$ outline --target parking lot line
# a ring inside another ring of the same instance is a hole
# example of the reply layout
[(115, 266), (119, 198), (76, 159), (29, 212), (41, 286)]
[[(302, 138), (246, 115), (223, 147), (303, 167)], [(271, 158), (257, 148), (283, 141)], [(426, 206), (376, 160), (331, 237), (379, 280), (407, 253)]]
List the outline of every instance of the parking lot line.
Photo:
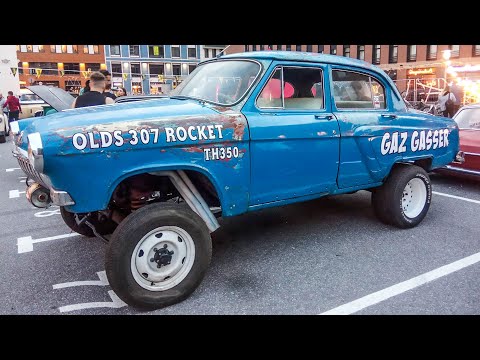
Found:
[(467, 198), (457, 196), (444, 193), (433, 191), (431, 192), (434, 194), (439, 195), (447, 197), (449, 197), (462, 200), (469, 202), (471, 202), (475, 203), (480, 204), (480, 201)]
[(472, 255), (436, 269), (400, 283), (358, 299), (335, 308), (320, 314), (321, 315), (349, 315), (355, 313), (368, 307), (374, 305), (400, 294), (452, 273), (474, 264), (480, 261), (480, 252)]
[(22, 253), (29, 252), (33, 251), (33, 244), (36, 243), (55, 240), (60, 239), (78, 236), (81, 235), (75, 232), (71, 233), (43, 238), (33, 240), (31, 236), (17, 238), (17, 241), (18, 253)]
[(9, 192), (9, 198), (17, 198), (21, 195), (19, 194), (23, 194), (27, 191), (11, 190)]
[(53, 289), (58, 289), (77, 286), (105, 286), (109, 285), (106, 274), (106, 271), (100, 271), (102, 272), (97, 272), (97, 274), (100, 280), (80, 281), (62, 283), (53, 285)]
[(6, 172), (13, 172), (15, 170), (20, 170), (20, 168), (8, 168), (7, 167)]
[(76, 304), (64, 306), (58, 308), (60, 312), (67, 312), (71, 311), (87, 309), (92, 308), (100, 308), (104, 307), (111, 308), (120, 308), (128, 305), (122, 301), (113, 291), (114, 290), (109, 290), (108, 293), (111, 298), (112, 298), (112, 302), (93, 302)]

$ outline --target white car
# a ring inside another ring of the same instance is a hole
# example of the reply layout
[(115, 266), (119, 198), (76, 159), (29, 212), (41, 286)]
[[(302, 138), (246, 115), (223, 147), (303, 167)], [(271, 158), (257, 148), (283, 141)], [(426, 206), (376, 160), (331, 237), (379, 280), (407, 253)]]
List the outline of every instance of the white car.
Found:
[(0, 143), (5, 143), (6, 141), (6, 136), (8, 136), (9, 128), (8, 115), (4, 114), (5, 113), (0, 113)]

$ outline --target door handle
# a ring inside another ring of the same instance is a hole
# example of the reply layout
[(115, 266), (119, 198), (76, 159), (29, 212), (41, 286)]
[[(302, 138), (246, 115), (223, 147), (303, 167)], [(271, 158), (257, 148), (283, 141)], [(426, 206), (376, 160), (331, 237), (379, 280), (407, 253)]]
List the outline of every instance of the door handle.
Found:
[(397, 115), (393, 114), (381, 114), (381, 117), (385, 118), (396, 119), (397, 117)]
[(318, 120), (332, 120), (334, 117), (331, 115), (314, 115), (314, 118)]

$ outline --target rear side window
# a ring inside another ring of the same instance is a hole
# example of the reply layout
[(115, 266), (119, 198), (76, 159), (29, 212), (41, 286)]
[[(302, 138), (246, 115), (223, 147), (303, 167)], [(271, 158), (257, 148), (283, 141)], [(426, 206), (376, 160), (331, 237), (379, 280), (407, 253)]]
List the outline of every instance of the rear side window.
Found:
[(355, 72), (340, 70), (333, 70), (332, 75), (333, 91), (334, 99), (337, 109), (386, 109), (385, 93), (385, 89), (378, 80), (368, 75)]
[(323, 76), (322, 70), (318, 68), (302, 67), (277, 67), (268, 81), (257, 99), (257, 106), (260, 108), (275, 108), (299, 110), (318, 110), (324, 108)]

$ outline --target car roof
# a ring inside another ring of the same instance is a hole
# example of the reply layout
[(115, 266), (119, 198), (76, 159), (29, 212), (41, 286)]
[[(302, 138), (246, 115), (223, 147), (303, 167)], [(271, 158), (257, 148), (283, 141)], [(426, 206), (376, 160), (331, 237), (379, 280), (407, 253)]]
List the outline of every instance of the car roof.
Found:
[(312, 62), (335, 64), (353, 66), (372, 69), (373, 71), (384, 73), (381, 69), (365, 61), (342, 56), (325, 54), (293, 51), (254, 51), (250, 52), (246, 52), (224, 55), (217, 59), (231, 59), (235, 58), (256, 59), (282, 60), (287, 61)]

